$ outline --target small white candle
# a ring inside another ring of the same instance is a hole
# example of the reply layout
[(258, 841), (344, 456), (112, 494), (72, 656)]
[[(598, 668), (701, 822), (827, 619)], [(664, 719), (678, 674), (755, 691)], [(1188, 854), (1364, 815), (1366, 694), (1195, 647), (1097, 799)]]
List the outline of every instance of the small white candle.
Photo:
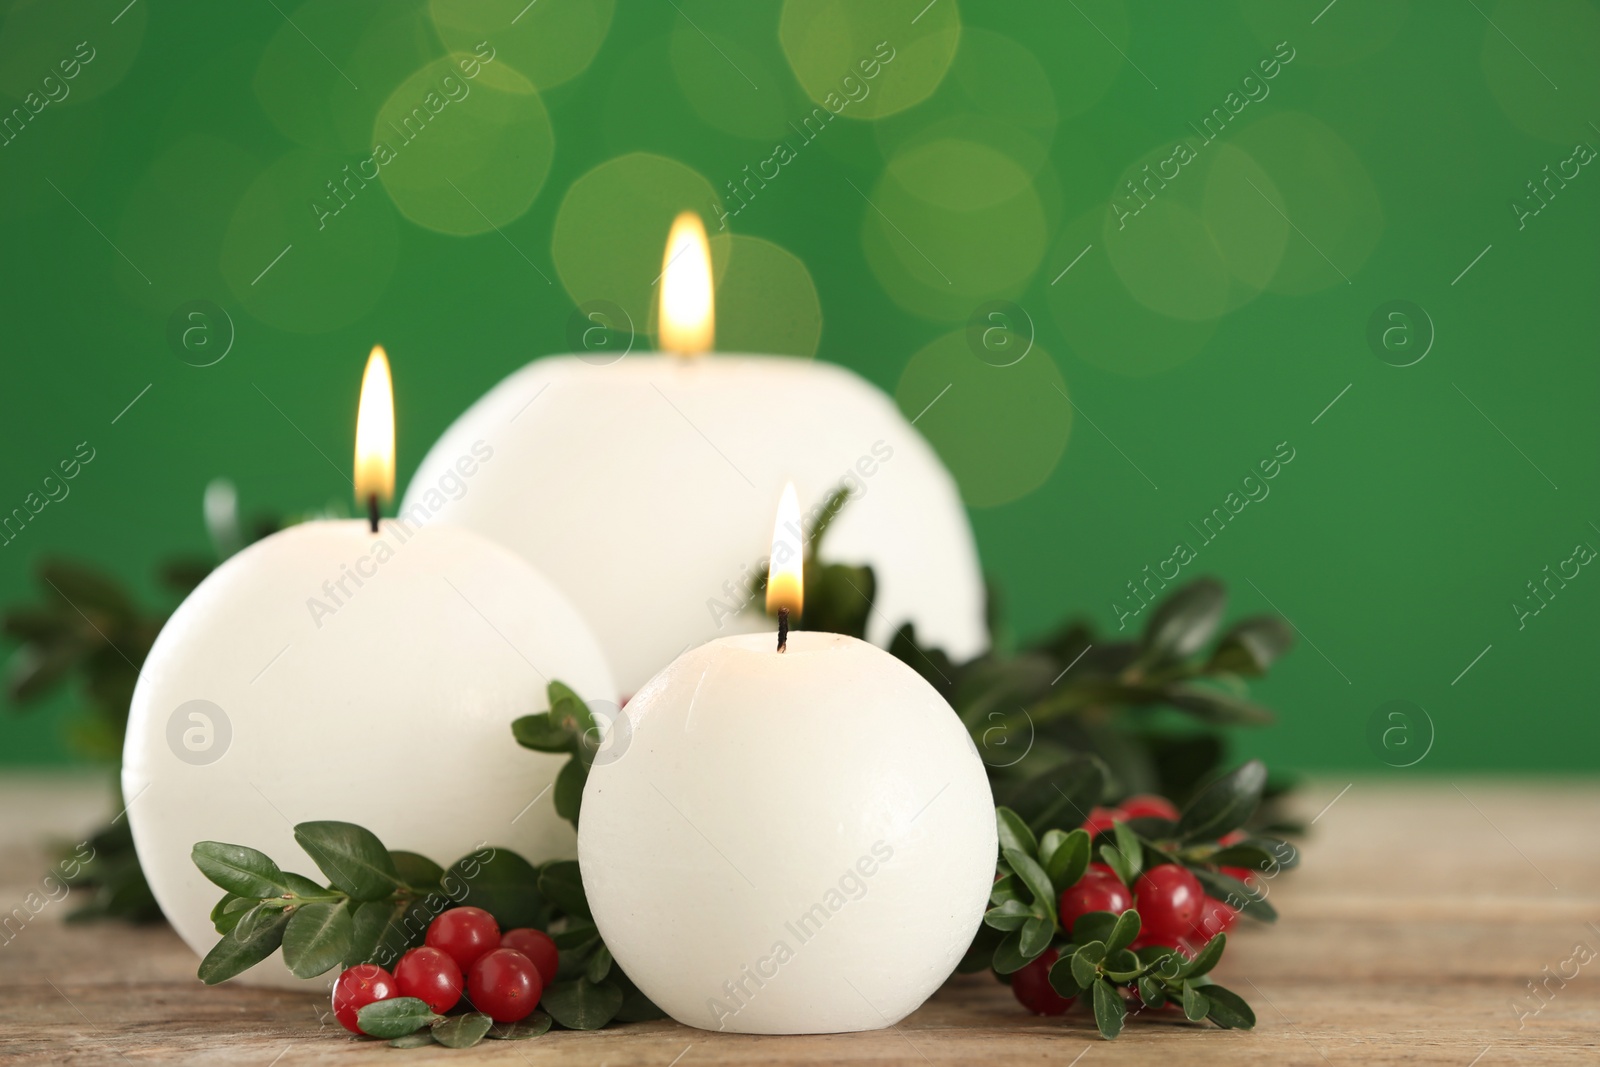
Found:
[[(695, 222), (674, 228), (662, 276), (661, 341), (675, 355), (631, 354), (615, 363), (579, 355), (539, 359), (510, 375), (459, 417), (422, 461), (400, 510), (431, 503), (439, 517), (499, 540), (552, 577), (590, 622), (625, 694), (632, 692), (688, 645), (765, 626), (760, 612), (745, 613), (750, 578), (760, 573), (774, 497), (786, 480), (794, 480), (803, 509), (817, 508), (841, 485), (853, 494), (827, 535), (824, 555), (832, 562), (872, 564), (878, 588), (867, 634), (883, 646), (906, 621), (916, 624), (918, 639), (965, 660), (987, 648), (984, 586), (975, 543), (955, 482), (924, 438), (884, 393), (844, 367), (778, 356), (707, 354), (712, 336), (711, 279), (703, 232)], [(449, 500), (435, 488), (457, 455), (480, 439), (493, 447), (495, 460), (460, 500)], [(643, 585), (618, 580), (619, 571), (637, 567), (651, 578)]]
[(969, 736), (948, 704), (911, 668), (871, 645), (839, 634), (791, 632), (783, 653), (773, 632), (721, 638), (682, 655), (644, 687), (624, 709), (628, 733), (614, 735), (612, 757), (597, 761), (584, 790), (578, 857), (595, 922), (618, 963), (654, 1002), (684, 1025), (743, 1033), (811, 1033), (865, 1030), (892, 1025), (919, 1006), (953, 971), (978, 928), (993, 878), (997, 841), (992, 797), (983, 765)]
[[(203, 955), (219, 939), (207, 916), (222, 892), (200, 875), (189, 856), (196, 841), (217, 840), (261, 849), (287, 869), (320, 879), (320, 871), (293, 840), (292, 824), (317, 818), (350, 821), (371, 829), (391, 848), (415, 851), (446, 865), (486, 844), (511, 849), (533, 862), (574, 854), (573, 830), (555, 814), (547, 789), (565, 758), (523, 750), (511, 736), (513, 719), (547, 708), (546, 680), (559, 678), (587, 698), (615, 700), (612, 677), (586, 625), (561, 593), (521, 559), (477, 534), (443, 525), (419, 527), (389, 519), (374, 533), (367, 520), (309, 522), (278, 532), (225, 561), (173, 614), (146, 659), (131, 705), (121, 779), (139, 859), (162, 911), (191, 948)], [(380, 494), (385, 471), (392, 487), (392, 445), (374, 450), (374, 437), (392, 439), (392, 414), (373, 417), (365, 385), (357, 459), (358, 495)], [(276, 956), (242, 978), (256, 984), (299, 985)]]

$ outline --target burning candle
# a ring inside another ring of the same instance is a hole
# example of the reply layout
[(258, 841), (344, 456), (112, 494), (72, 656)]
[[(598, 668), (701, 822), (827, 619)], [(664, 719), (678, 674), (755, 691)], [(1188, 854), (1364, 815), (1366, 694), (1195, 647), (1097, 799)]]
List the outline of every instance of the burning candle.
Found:
[[(870, 644), (842, 635), (802, 631), (725, 636), (685, 653), (652, 679), (626, 706), (630, 743), (613, 761), (597, 762), (585, 784), (578, 855), (590, 908), (606, 944), (624, 970), (657, 1005), (685, 1025), (744, 1033), (822, 1033), (889, 1027), (919, 1006), (954, 970), (981, 922), (993, 876), (998, 839), (991, 793), (977, 749), (948, 703), (910, 667)], [(797, 555), (786, 552), (786, 522), (780, 518), (773, 542), (769, 594), (797, 617), (803, 609)]]
[[(562, 593), (513, 553), (468, 530), (377, 518), (379, 505), (393, 495), (394, 422), (387, 359), (374, 348), (363, 380), (353, 487), (367, 520), (307, 522), (276, 533), (228, 559), (183, 602), (157, 637), (133, 694), (121, 776), (138, 857), (162, 911), (191, 948), (203, 955), (217, 939), (208, 915), (219, 894), (190, 861), (191, 846), (203, 839), (245, 844), (282, 860), (285, 868), (315, 875), (317, 866), (294, 843), (292, 825), (315, 818), (349, 821), (368, 827), (389, 845), (449, 862), (486, 844), (510, 848), (534, 862), (573, 854), (573, 830), (555, 814), (547, 791), (564, 760), (517, 746), (509, 726), (516, 717), (547, 708), (546, 682), (558, 678), (589, 699), (614, 700), (614, 682), (594, 637)], [(467, 442), (455, 468), (459, 481), (493, 458), (482, 443)], [(277, 959), (247, 972), (244, 980), (281, 985), (297, 983)]]
[[(748, 611), (752, 576), (760, 575), (773, 495), (791, 477), (797, 487), (805, 538), (832, 492), (842, 487), (852, 496), (828, 531), (825, 553), (831, 562), (872, 564), (878, 588), (868, 636), (883, 647), (903, 623), (915, 623), (919, 639), (963, 660), (985, 649), (984, 588), (974, 540), (954, 482), (929, 445), (882, 391), (838, 365), (786, 357), (710, 355), (714, 332), (713, 278), (704, 229), (693, 214), (681, 216), (670, 235), (660, 278), (659, 336), (666, 354), (560, 356), (535, 360), (497, 385), (456, 420), (424, 459), (403, 501), (401, 515), (410, 514), (463, 450), (477, 440), (492, 444), (497, 458), (460, 500), (441, 500), (435, 515), (498, 540), (550, 575), (590, 621), (625, 693), (632, 692), (687, 646), (765, 626), (759, 611)], [(636, 565), (653, 575), (647, 586), (618, 581), (618, 569)]]

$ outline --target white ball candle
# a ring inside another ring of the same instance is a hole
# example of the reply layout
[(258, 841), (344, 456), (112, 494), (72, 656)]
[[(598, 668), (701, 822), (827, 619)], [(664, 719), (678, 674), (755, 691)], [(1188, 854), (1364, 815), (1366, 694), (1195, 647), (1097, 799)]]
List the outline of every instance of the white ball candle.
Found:
[[(574, 831), (556, 815), (547, 790), (564, 759), (518, 747), (510, 729), (515, 717), (545, 709), (547, 680), (560, 679), (586, 698), (616, 699), (612, 677), (595, 640), (576, 611), (554, 586), (511, 552), (468, 530), (388, 520), (375, 533), (366, 521), (315, 521), (288, 528), (245, 549), (222, 564), (179, 607), (153, 644), (132, 698), (121, 779), (139, 859), (161, 910), (192, 949), (203, 955), (218, 939), (208, 915), (221, 893), (191, 862), (191, 848), (202, 839), (244, 844), (269, 854), (288, 870), (320, 878), (318, 868), (293, 840), (293, 824), (320, 819), (351, 821), (371, 829), (391, 848), (416, 851), (445, 865), (487, 844), (514, 850), (532, 862), (574, 854)], [(244, 974), (247, 981), (278, 985), (299, 984), (276, 957)]]
[[(553, 578), (590, 621), (625, 693), (631, 693), (687, 646), (771, 624), (746, 610), (750, 577), (761, 570), (774, 497), (787, 479), (795, 482), (803, 507), (816, 510), (841, 486), (853, 495), (827, 533), (825, 552), (830, 561), (871, 564), (878, 585), (868, 636), (883, 646), (905, 622), (915, 623), (919, 639), (964, 660), (985, 649), (984, 588), (976, 547), (956, 485), (928, 443), (882, 391), (838, 365), (768, 355), (626, 355), (541, 358), (510, 375), (459, 417), (423, 459), (400, 513), (422, 504), (443, 519), (478, 531), (509, 546)], [(663, 280), (662, 342), (691, 354), (709, 345), (709, 270), (702, 252), (671, 245)], [(459, 501), (436, 491), (455, 456), (479, 439), (493, 447), (494, 459)], [(646, 585), (617, 580), (623, 568), (651, 575)], [(685, 270), (703, 285), (673, 284)]]
[(653, 1001), (680, 1023), (707, 1029), (762, 1034), (841, 1032), (889, 1027), (918, 1007), (953, 972), (979, 926), (994, 874), (997, 840), (992, 797), (980, 756), (952, 709), (915, 671), (872, 645), (842, 635), (797, 631), (778, 654), (773, 633), (724, 637), (688, 652), (648, 683), (624, 709), (629, 735), (614, 736), (615, 756), (594, 766), (585, 788), (579, 830), (579, 862), (593, 916), (616, 961)]

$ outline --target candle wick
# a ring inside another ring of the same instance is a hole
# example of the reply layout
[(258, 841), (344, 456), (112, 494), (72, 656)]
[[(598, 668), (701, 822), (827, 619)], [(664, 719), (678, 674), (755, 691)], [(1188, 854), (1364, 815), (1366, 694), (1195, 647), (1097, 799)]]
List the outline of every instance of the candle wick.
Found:
[(378, 497), (376, 492), (368, 495), (368, 515), (371, 533), (376, 534), (379, 532), (379, 523), (380, 519)]
[(785, 652), (789, 627), (789, 608), (781, 607), (778, 613), (778, 635), (777, 650), (780, 654)]

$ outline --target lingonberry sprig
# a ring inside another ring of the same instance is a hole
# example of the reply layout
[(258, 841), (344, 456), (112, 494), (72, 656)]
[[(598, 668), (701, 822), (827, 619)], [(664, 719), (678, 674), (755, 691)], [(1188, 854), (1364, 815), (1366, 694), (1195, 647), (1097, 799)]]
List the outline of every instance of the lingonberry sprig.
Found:
[(1237, 830), (1257, 810), (1266, 781), (1265, 766), (1253, 760), (1203, 789), (1181, 813), (1162, 797), (1133, 797), (1114, 810), (1092, 807), (1079, 828), (1040, 830), (1007, 807), (996, 808), (1000, 853), (984, 926), (960, 969), (970, 972), (988, 965), (1030, 1011), (1046, 1015), (1062, 1014), (1080, 997), (1089, 996), (1098, 1030), (1109, 1040), (1121, 1033), (1131, 1003), (1138, 1010), (1174, 1004), (1192, 1021), (1207, 1020), (1224, 1029), (1253, 1028), (1255, 1016), (1244, 999), (1209, 978), (1227, 946), (1226, 931), (1240, 912), (1270, 922), (1277, 916), (1266, 900), (1264, 880), (1298, 862), (1294, 846), (1272, 837), (1245, 837)]

